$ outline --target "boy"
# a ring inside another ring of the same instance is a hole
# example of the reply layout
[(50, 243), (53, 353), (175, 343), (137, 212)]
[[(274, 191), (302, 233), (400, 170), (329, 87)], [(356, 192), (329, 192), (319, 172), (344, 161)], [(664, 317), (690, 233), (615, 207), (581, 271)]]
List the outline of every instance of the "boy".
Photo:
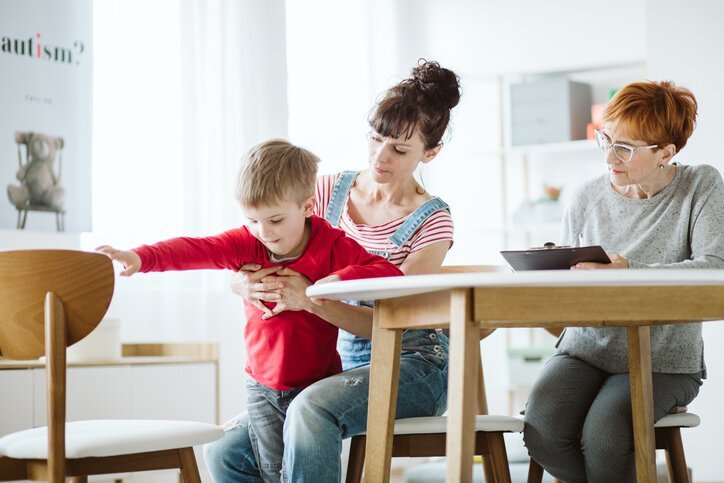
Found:
[[(101, 246), (97, 250), (125, 265), (121, 275), (128, 276), (138, 272), (216, 268), (237, 271), (244, 263), (257, 263), (265, 267), (282, 264), (300, 272), (313, 282), (403, 275), (398, 268), (381, 257), (368, 253), (354, 241), (319, 217), (312, 215), (318, 158), (308, 151), (281, 140), (272, 140), (253, 147), (242, 164), (238, 177), (236, 195), (249, 225), (214, 236), (202, 238), (176, 238), (126, 251), (120, 251), (108, 246)], [(336, 351), (337, 327), (306, 311), (284, 311), (272, 318), (263, 318), (263, 312), (245, 301), (246, 328), (244, 336), (247, 349), (247, 403), (250, 421), (250, 435), (264, 481), (279, 481), (283, 451), (282, 431), (286, 409), (293, 398), (305, 387), (325, 377), (341, 372), (341, 361)]]

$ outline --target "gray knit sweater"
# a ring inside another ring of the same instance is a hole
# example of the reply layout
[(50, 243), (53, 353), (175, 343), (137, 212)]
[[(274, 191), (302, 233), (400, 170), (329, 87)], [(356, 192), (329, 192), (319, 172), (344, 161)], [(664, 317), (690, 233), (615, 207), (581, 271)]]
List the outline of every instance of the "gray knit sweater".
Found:
[[(607, 252), (618, 253), (628, 259), (630, 268), (642, 269), (693, 268), (724, 268), (724, 185), (721, 174), (709, 165), (687, 166), (677, 164), (677, 171), (674, 179), (667, 187), (650, 199), (633, 199), (625, 197), (613, 190), (606, 175), (587, 182), (576, 191), (564, 212), (561, 244), (578, 246), (601, 245)], [(657, 326), (651, 328), (652, 367), (654, 372), (669, 373), (690, 373), (705, 372), (701, 323)], [(567, 328), (557, 344), (558, 349), (611, 373), (628, 372), (627, 347), (627, 333), (625, 328)]]

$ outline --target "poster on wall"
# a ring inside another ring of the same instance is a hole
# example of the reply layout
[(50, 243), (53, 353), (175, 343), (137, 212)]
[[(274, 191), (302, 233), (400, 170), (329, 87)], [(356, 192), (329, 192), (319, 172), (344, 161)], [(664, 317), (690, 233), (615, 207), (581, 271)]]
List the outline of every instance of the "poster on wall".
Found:
[(2, 77), (0, 92), (0, 186), (4, 192), (0, 197), (0, 229), (79, 232), (91, 230), (91, 197), (92, 37), (92, 0), (3, 0), (0, 4), (0, 73)]

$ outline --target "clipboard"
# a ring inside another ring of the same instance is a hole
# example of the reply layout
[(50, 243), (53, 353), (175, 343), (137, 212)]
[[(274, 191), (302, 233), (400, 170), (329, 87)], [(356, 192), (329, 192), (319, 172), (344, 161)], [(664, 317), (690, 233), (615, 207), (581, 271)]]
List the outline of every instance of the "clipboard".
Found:
[(537, 247), (526, 250), (509, 250), (500, 252), (507, 262), (515, 271), (536, 270), (568, 270), (572, 266), (580, 262), (612, 263), (602, 246), (571, 247), (567, 246), (557, 246), (549, 241), (542, 247)]

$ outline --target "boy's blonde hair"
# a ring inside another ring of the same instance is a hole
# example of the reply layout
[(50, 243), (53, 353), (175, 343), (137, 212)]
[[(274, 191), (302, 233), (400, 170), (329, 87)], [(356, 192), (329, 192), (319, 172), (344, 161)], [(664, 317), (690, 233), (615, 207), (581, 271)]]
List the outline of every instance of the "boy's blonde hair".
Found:
[(308, 197), (315, 194), (316, 177), (319, 158), (308, 150), (294, 145), (283, 139), (275, 139), (258, 144), (250, 150), (242, 161), (237, 180), (236, 199), (242, 206), (254, 208), (262, 206), (269, 206), (277, 203), (292, 201), (301, 206)]

